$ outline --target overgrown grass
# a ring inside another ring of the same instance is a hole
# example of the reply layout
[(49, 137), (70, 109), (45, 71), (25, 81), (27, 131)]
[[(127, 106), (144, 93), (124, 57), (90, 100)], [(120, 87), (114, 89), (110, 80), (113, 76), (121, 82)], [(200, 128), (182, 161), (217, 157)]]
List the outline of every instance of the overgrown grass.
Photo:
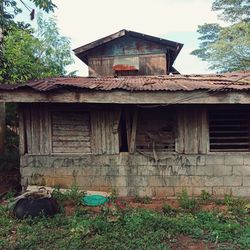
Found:
[[(139, 209), (135, 210), (130, 209), (125, 212), (122, 210), (111, 211), (105, 210), (98, 215), (94, 215), (79, 206), (73, 216), (68, 217), (61, 213), (52, 218), (45, 218), (27, 219), (20, 221), (11, 217), (8, 210), (4, 207), (0, 205), (0, 249), (106, 249), (169, 249), (168, 243), (180, 235), (187, 235), (196, 239), (204, 240), (212, 243), (219, 247), (223, 243), (227, 243), (227, 249), (249, 249), (250, 243), (250, 223), (249, 214), (245, 213), (239, 221), (236, 217), (231, 217), (221, 212), (205, 211), (198, 210), (192, 212), (185, 210), (178, 211), (174, 209), (174, 215), (172, 210), (166, 206), (166, 211), (163, 213)], [(110, 221), (110, 216), (116, 217)]]
[(250, 229), (249, 206), (245, 200), (241, 199), (237, 199), (226, 195), (222, 203), (228, 207), (228, 212), (204, 211), (200, 210), (200, 203), (213, 199), (206, 193), (202, 193), (201, 197), (197, 200), (189, 196), (185, 190), (178, 195), (179, 208), (173, 208), (169, 205), (165, 204), (162, 212), (157, 212), (140, 209), (129, 209), (121, 200), (117, 199), (117, 195), (113, 191), (109, 206), (104, 206), (99, 214), (93, 214), (80, 205), (82, 194), (75, 185), (70, 190), (63, 194), (57, 188), (52, 195), (60, 202), (67, 200), (72, 200), (76, 207), (75, 213), (71, 216), (65, 216), (63, 211), (52, 218), (48, 218), (42, 217), (34, 219), (27, 218), (21, 221), (13, 218), (6, 207), (0, 205), (0, 249), (122, 249), (169, 249), (170, 243), (176, 241), (180, 235), (185, 235), (214, 245), (215, 249), (250, 249)]

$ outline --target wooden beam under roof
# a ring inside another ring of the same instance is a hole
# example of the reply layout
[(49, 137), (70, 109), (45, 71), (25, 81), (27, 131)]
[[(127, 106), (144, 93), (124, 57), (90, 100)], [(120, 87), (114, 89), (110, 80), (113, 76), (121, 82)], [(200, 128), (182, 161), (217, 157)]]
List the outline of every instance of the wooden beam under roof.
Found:
[(250, 104), (250, 93), (248, 92), (233, 91), (229, 92), (209, 92), (200, 90), (189, 92), (191, 91), (177, 91), (173, 92), (159, 91), (132, 91), (134, 92), (120, 90), (108, 91), (64, 90), (59, 90), (55, 92), (39, 92), (32, 90), (17, 89), (12, 91), (4, 90), (0, 90), (0, 102), (19, 103), (81, 103), (126, 104), (158, 104), (162, 105), (181, 104)]

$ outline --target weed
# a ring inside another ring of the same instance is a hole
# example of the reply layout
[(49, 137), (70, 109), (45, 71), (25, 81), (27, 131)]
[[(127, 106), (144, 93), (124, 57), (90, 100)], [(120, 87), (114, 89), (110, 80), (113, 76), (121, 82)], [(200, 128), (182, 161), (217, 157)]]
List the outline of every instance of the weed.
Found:
[(212, 195), (208, 192), (204, 190), (201, 191), (200, 199), (203, 203), (206, 202), (210, 201), (212, 197)]
[(224, 204), (228, 206), (229, 206), (233, 205), (234, 201), (234, 199), (232, 195), (230, 194), (225, 194), (224, 199)]
[(184, 210), (191, 212), (197, 209), (198, 208), (198, 204), (197, 200), (193, 197), (189, 197), (189, 196), (186, 190), (184, 188), (181, 193), (177, 194), (178, 202), (180, 207)]
[(168, 204), (164, 204), (163, 208), (162, 209), (163, 213), (169, 216), (173, 216), (176, 215), (177, 211), (177, 209), (173, 208)]
[(81, 203), (82, 198), (85, 194), (85, 192), (79, 190), (78, 186), (74, 183), (73, 183), (70, 189), (65, 191), (66, 192), (61, 192), (60, 188), (59, 187), (55, 187), (52, 193), (52, 196), (60, 202), (69, 201), (76, 205), (80, 205)]
[(109, 197), (109, 200), (112, 202), (116, 202), (114, 201), (118, 198), (118, 194), (116, 189), (112, 188), (111, 193)]
[(144, 197), (136, 196), (135, 199), (136, 202), (144, 204), (150, 204), (152, 202), (152, 198), (148, 196), (142, 196)]

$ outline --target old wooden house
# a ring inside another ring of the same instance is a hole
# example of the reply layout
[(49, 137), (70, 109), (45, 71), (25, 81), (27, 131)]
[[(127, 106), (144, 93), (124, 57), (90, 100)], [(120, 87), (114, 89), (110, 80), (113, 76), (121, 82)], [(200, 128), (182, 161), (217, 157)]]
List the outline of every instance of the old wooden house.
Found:
[(90, 190), (108, 191), (115, 188), (121, 196), (145, 195), (152, 196), (174, 196), (184, 188), (191, 194), (198, 195), (204, 190), (217, 195), (228, 193), (240, 196), (250, 196), (250, 72), (241, 72), (217, 75), (179, 75), (173, 64), (182, 47), (182, 44), (129, 31), (123, 30), (117, 33), (76, 49), (74, 51), (77, 56), (89, 66), (90, 77), (64, 77), (39, 80), (34, 80), (22, 85), (0, 86), (0, 102), (14, 102), (19, 104), (20, 134), (20, 149), (22, 184), (25, 188), (29, 184), (69, 187), (75, 182), (81, 189)]

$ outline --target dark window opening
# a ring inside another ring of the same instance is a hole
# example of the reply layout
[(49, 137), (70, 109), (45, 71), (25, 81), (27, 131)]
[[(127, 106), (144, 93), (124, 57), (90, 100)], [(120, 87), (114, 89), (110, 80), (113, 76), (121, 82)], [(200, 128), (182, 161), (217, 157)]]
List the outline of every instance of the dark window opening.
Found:
[(126, 122), (124, 113), (122, 113), (119, 126), (119, 134), (120, 148), (120, 152), (128, 152), (128, 144), (127, 137)]
[(221, 110), (209, 110), (209, 135), (210, 151), (215, 152), (230, 152), (237, 151), (242, 152), (250, 150), (250, 127), (249, 110), (243, 109), (236, 109), (230, 110), (225, 109)]
[(168, 110), (144, 110), (140, 112), (140, 118), (138, 121), (137, 131), (136, 138), (136, 149), (146, 152), (151, 152), (155, 151), (164, 152), (175, 152), (175, 123), (174, 114)]

